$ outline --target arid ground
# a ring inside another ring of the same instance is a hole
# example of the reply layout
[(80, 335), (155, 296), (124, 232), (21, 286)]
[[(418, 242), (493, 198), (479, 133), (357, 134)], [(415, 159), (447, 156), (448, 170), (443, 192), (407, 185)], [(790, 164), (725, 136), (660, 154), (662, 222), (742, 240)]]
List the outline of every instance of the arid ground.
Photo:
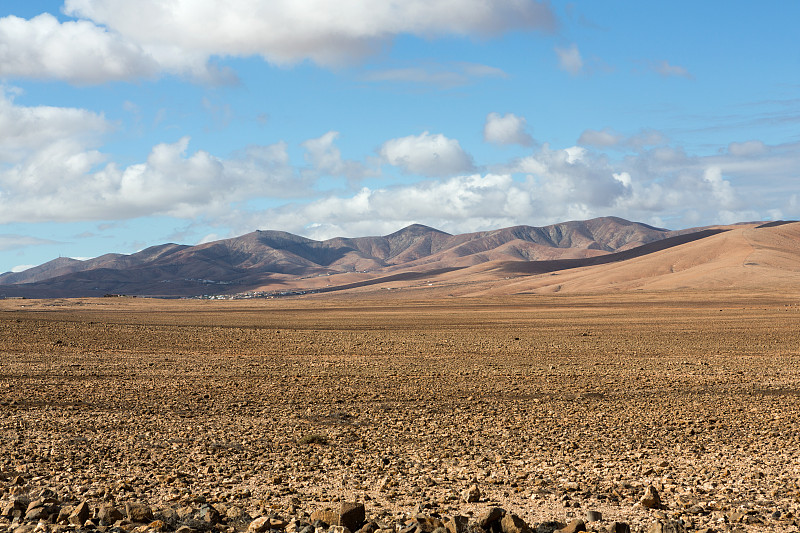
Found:
[[(80, 300), (0, 300), (0, 498), (4, 504), (48, 490), (59, 506), (147, 503), (166, 530), (209, 505), (220, 513), (217, 530), (245, 530), (252, 519), (267, 514), (307, 521), (309, 513), (348, 501), (364, 502), (367, 516), (387, 529), (415, 514), (477, 517), (494, 505), (518, 515), (534, 530), (542, 522), (586, 519), (588, 511), (600, 511), (603, 520), (585, 524), (591, 531), (603, 531), (611, 521), (627, 522), (633, 531), (644, 530), (657, 520), (683, 520), (689, 531), (799, 531), (800, 498), (800, 294), (725, 291), (620, 293), (612, 295), (544, 295), (416, 300), (386, 291), (354, 296), (331, 295), (279, 300), (165, 301), (131, 298)], [(651, 509), (638, 503), (649, 485), (659, 490), (664, 509)], [(0, 517), (0, 530), (14, 531), (23, 521)], [(481, 501), (466, 503), (462, 493), (475, 484)]]

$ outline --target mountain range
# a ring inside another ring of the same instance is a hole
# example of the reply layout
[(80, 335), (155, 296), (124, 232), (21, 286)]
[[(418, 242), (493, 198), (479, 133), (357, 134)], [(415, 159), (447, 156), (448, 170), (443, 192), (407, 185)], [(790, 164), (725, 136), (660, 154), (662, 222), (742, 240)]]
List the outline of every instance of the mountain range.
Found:
[(59, 258), (21, 272), (0, 274), (0, 297), (80, 297), (113, 294), (165, 297), (179, 297), (263, 292), (331, 291), (442, 276), (448, 279), (491, 272), (492, 276), (507, 279), (624, 262), (711, 237), (735, 228), (777, 227), (779, 223), (700, 228), (672, 231), (614, 217), (603, 217), (585, 221), (573, 221), (541, 227), (517, 226), (495, 230), (453, 235), (419, 224), (412, 225), (386, 236), (340, 238), (318, 241), (279, 231), (257, 231), (238, 237), (193, 246), (174, 244), (154, 246), (133, 254), (108, 254), (86, 260)]

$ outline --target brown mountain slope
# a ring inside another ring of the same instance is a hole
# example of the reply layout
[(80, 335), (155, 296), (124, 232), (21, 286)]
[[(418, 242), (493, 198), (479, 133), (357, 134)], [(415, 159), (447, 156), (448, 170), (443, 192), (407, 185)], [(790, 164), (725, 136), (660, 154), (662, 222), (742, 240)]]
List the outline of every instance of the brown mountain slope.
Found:
[[(496, 280), (504, 270), (500, 266), (493, 272), (484, 272), (483, 277), (487, 285), (467, 292), (474, 294), (506, 294), (552, 292), (605, 292), (639, 290), (713, 289), (724, 288), (783, 290), (800, 291), (800, 222), (770, 227), (734, 226), (728, 231), (649, 254), (622, 261), (515, 278), (502, 284), (488, 283), (487, 273), (493, 273)], [(469, 274), (464, 272), (464, 280), (469, 279)]]
[(54, 261), (23, 272), (0, 276), (0, 295), (94, 296), (106, 293), (170, 296), (233, 293), (260, 288), (271, 290), (306, 284), (307, 279), (347, 274), (366, 273), (371, 278), (409, 270), (448, 270), (499, 260), (527, 261), (531, 260), (592, 257), (667, 238), (675, 233), (611, 216), (587, 221), (575, 221), (543, 227), (519, 226), (492, 231), (452, 235), (421, 225), (413, 225), (386, 236), (355, 238), (339, 238), (317, 241), (279, 231), (258, 231), (239, 237), (193, 246), (170, 244), (153, 247), (131, 255), (109, 254), (85, 261)]

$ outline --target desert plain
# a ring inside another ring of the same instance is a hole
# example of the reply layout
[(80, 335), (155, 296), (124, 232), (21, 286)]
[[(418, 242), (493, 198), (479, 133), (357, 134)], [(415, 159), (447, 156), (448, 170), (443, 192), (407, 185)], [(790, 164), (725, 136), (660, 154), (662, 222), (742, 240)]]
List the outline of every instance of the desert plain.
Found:
[[(263, 529), (319, 531), (344, 503), (363, 503), (368, 530), (427, 531), (445, 523), (453, 529), (477, 528), (493, 507), (519, 518), (520, 531), (549, 531), (581, 521), (588, 531), (656, 531), (797, 531), (800, 523), (800, 294), (725, 290), (418, 299), (412, 291), (265, 300), (208, 301), (123, 298), (0, 301), (0, 531), (70, 531), (80, 527), (104, 531), (237, 531)], [(662, 505), (642, 504), (647, 488), (656, 489)]]

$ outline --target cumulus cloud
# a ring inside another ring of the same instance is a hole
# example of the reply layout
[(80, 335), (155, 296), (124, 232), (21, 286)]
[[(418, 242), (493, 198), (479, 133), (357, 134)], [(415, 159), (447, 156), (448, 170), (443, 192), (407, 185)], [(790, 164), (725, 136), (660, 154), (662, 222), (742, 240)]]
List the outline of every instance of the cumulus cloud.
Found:
[(531, 0), (501, 0), (488, 3), (482, 0), (411, 0), (403, 2), (368, 2), (364, 0), (344, 0), (336, 3), (323, 0), (228, 0), (223, 7), (214, 0), (139, 0), (135, 2), (121, 2), (114, 0), (66, 0), (63, 12), (76, 19), (62, 22), (47, 13), (28, 20), (12, 16), (0, 18), (0, 76), (42, 79), (59, 79), (78, 84), (88, 84), (153, 77), (163, 73), (179, 74), (216, 82), (230, 81), (233, 75), (210, 64), (210, 58), (261, 56), (272, 64), (286, 65), (309, 60), (326, 67), (351, 63), (377, 52), (398, 35), (409, 34), (428, 38), (453, 35), (464, 36), (491, 36), (514, 30), (554, 30), (557, 21), (548, 3)]
[(487, 115), (486, 121), (484, 126), (483, 135), (484, 141), (495, 144), (502, 145), (510, 145), (517, 144), (525, 146), (529, 146), (533, 144), (534, 140), (526, 131), (527, 122), (525, 118), (511, 113), (503, 115), (492, 112)]
[(576, 44), (572, 44), (571, 46), (565, 48), (563, 47), (555, 47), (555, 51), (559, 62), (559, 68), (567, 72), (572, 75), (576, 75), (580, 73), (583, 67), (583, 59)]
[[(787, 176), (794, 176), (800, 160), (800, 144), (770, 147), (756, 160), (725, 154), (710, 156), (694, 156), (677, 147), (661, 146), (636, 152), (616, 160), (586, 147), (553, 148), (545, 144), (529, 155), (487, 174), (471, 174), (384, 188), (364, 188), (350, 196), (328, 196), (299, 205), (293, 204), (257, 213), (240, 213), (230, 216), (239, 222), (241, 232), (256, 227), (280, 228), (319, 239), (334, 237), (389, 233), (411, 223), (422, 223), (454, 233), (484, 230), (519, 224), (543, 225), (574, 219), (583, 219), (611, 214), (660, 226), (683, 228), (701, 224), (734, 222), (800, 214), (800, 201), (797, 194), (783, 194), (778, 183), (787, 183)], [(774, 194), (754, 194), (751, 184), (762, 184), (762, 172), (776, 176)]]
[(114, 126), (101, 115), (82, 109), (45, 106), (27, 107), (15, 105), (12, 91), (7, 92), (0, 88), (0, 162), (14, 163), (36, 151), (55, 145), (65, 146), (77, 144), (95, 146), (99, 143), (102, 135), (112, 130)]
[(0, 172), (0, 223), (19, 221), (34, 222), (110, 219), (115, 220), (159, 214), (185, 218), (217, 215), (229, 209), (230, 204), (256, 195), (270, 197), (290, 197), (310, 188), (310, 181), (300, 177), (289, 165), (285, 144), (249, 147), (235, 158), (222, 160), (204, 151), (188, 152), (189, 137), (174, 142), (155, 145), (145, 162), (121, 168), (113, 162), (98, 169), (94, 168), (102, 161), (92, 152), (69, 152), (58, 146), (41, 151), (19, 164)]
[(127, 80), (142, 77), (152, 77), (160, 70), (158, 61), (138, 45), (86, 20), (60, 22), (53, 16), (46, 13), (28, 20), (13, 16), (0, 18), (0, 77), (24, 77), (38, 79), (58, 79), (81, 84), (100, 83), (113, 80)]
[(254, 196), (289, 197), (302, 194), (311, 187), (315, 176), (303, 176), (290, 164), (286, 143), (249, 147), (227, 159), (220, 159), (202, 150), (190, 154), (188, 136), (173, 143), (162, 143), (155, 146), (145, 161), (122, 168), (96, 149), (111, 126), (102, 116), (80, 109), (18, 106), (6, 95), (0, 95), (0, 201), (0, 223), (19, 222), (67, 221), (101, 219), (117, 220), (156, 214), (189, 217), (218, 213), (228, 208), (230, 203)]
[(352, 180), (359, 179), (369, 175), (375, 175), (377, 171), (368, 169), (358, 161), (343, 160), (339, 148), (335, 146), (334, 141), (340, 136), (339, 132), (330, 131), (320, 137), (308, 140), (301, 144), (306, 151), (305, 158), (313, 167), (317, 171), (325, 175), (342, 176)]
[(693, 79), (693, 77), (685, 67), (671, 64), (665, 60), (663, 60), (652, 64), (652, 69), (663, 77), (681, 77), (689, 79)]
[(457, 140), (448, 138), (441, 134), (431, 134), (426, 131), (417, 136), (412, 135), (387, 141), (379, 149), (380, 156), (387, 163), (400, 168), (407, 173), (418, 174), (423, 176), (440, 177), (471, 171), (474, 167), (472, 159), (462, 148)]

